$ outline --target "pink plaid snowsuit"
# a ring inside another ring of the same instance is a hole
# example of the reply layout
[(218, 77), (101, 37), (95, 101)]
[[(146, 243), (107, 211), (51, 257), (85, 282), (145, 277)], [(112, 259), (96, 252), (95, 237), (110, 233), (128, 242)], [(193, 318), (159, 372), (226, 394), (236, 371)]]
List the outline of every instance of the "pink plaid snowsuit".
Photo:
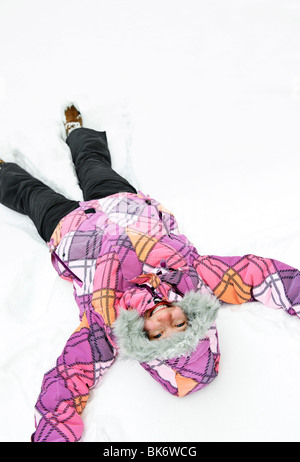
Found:
[[(299, 271), (275, 260), (249, 255), (238, 257), (201, 256), (185, 236), (180, 234), (174, 216), (158, 202), (142, 194), (120, 193), (106, 198), (80, 203), (80, 207), (63, 218), (55, 230), (49, 243), (53, 266), (62, 278), (72, 281), (76, 300), (80, 313), (80, 324), (68, 340), (54, 367), (45, 374), (41, 391), (36, 404), (36, 429), (31, 441), (79, 441), (83, 430), (82, 413), (90, 393), (115, 360), (118, 348), (112, 327), (121, 309), (137, 310), (141, 316), (155, 304), (153, 295), (169, 301), (180, 300), (182, 296), (190, 291), (214, 294), (221, 302), (237, 304), (256, 300), (275, 308), (282, 308), (290, 314), (300, 316), (300, 275)], [(207, 385), (217, 376), (220, 356), (216, 326), (214, 322), (192, 354), (164, 361), (157, 359), (141, 365), (171, 394), (182, 397)]]

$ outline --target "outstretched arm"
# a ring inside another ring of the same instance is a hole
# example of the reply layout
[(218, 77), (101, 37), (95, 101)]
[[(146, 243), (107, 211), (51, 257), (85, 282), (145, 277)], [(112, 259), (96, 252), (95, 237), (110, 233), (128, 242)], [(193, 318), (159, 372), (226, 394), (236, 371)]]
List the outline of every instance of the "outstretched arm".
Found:
[(104, 327), (93, 312), (83, 316), (80, 326), (70, 337), (56, 363), (55, 367), (45, 374), (41, 391), (36, 404), (36, 430), (32, 437), (32, 442), (74, 442), (80, 440), (83, 429), (81, 415), (89, 396), (89, 390), (94, 387), (114, 361), (117, 352), (108, 340)]
[(288, 314), (300, 317), (300, 271), (276, 260), (261, 257), (250, 254), (240, 257), (199, 256), (194, 262), (194, 266), (201, 278), (213, 291), (216, 296), (225, 303), (236, 304), (240, 304), (249, 301), (259, 301), (268, 306), (274, 308), (283, 308)]

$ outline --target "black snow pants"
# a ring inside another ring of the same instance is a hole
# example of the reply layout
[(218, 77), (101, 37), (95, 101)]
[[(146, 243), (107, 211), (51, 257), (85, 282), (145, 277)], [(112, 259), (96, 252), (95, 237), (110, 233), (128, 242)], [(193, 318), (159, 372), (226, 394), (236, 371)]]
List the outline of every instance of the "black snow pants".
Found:
[[(44, 241), (48, 242), (59, 221), (70, 212), (79, 207), (78, 201), (71, 200), (56, 192), (39, 180), (35, 178), (15, 163), (8, 162), (0, 165), (0, 203), (20, 213), (28, 215), (36, 226), (38, 232)], [(70, 149), (80, 187), (83, 193), (84, 201), (101, 198), (121, 192), (127, 192), (136, 193), (136, 189), (125, 179), (112, 169), (111, 162), (111, 157), (107, 143), (106, 132), (100, 132), (86, 128), (79, 128), (72, 131), (66, 141)]]

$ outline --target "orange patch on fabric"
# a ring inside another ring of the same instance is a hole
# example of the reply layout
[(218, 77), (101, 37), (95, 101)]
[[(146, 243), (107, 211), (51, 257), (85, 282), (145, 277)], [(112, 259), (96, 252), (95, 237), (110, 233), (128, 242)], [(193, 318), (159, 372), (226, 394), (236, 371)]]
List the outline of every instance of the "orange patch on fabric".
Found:
[(148, 283), (154, 288), (156, 288), (161, 282), (160, 278), (155, 274), (151, 273), (147, 273), (138, 276), (130, 281), (133, 282), (137, 284), (143, 284)]
[(54, 245), (55, 247), (60, 243), (61, 239), (61, 234), (62, 222), (60, 221), (58, 225), (56, 227), (51, 237), (52, 237), (53, 241), (54, 241)]
[(154, 238), (145, 234), (141, 233), (129, 228), (127, 228), (127, 233), (135, 249), (137, 255), (140, 261), (144, 262), (154, 246), (158, 241)]
[(185, 377), (178, 373), (176, 373), (175, 377), (177, 385), (178, 391), (178, 397), (182, 397), (186, 395), (195, 388), (198, 383), (194, 380), (190, 378)]
[(89, 326), (88, 321), (86, 315), (86, 313), (84, 313), (82, 317), (81, 323), (80, 324), (76, 330), (75, 329), (74, 333), (78, 332), (83, 328), (88, 328), (89, 330)]
[(232, 268), (230, 268), (224, 274), (220, 283), (214, 290), (215, 295), (220, 299), (226, 303), (233, 304), (241, 304), (251, 299), (251, 286), (244, 283), (240, 275)]
[(115, 291), (112, 289), (101, 289), (93, 292), (92, 304), (95, 309), (95, 311), (99, 313), (103, 318), (105, 323), (110, 326), (112, 325), (116, 318), (116, 315), (114, 307), (115, 295)]
[(89, 394), (81, 396), (79, 396), (75, 397), (74, 402), (77, 414), (81, 414), (83, 410), (84, 409), (86, 404), (89, 397)]

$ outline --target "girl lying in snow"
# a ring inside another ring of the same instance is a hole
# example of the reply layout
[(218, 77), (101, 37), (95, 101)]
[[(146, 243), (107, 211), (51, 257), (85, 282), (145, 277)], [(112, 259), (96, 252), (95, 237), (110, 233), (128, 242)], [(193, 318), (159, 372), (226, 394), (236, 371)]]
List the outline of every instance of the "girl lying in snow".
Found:
[(171, 394), (181, 397), (205, 387), (217, 376), (220, 356), (215, 318), (222, 303), (238, 304), (255, 300), (275, 308), (283, 308), (288, 314), (300, 316), (300, 272), (276, 260), (250, 255), (235, 257), (201, 256), (185, 236), (180, 234), (174, 216), (157, 201), (139, 192), (111, 168), (111, 159), (105, 132), (99, 132), (83, 127), (81, 113), (73, 104), (65, 109), (66, 142), (70, 148), (84, 202), (78, 202), (66, 199), (13, 163), (0, 161), (0, 202), (10, 208), (27, 215), (32, 219), (42, 239), (48, 243), (54, 268), (62, 278), (72, 281), (76, 300), (80, 313), (80, 324), (68, 340), (54, 367), (45, 374), (41, 391), (36, 404), (36, 428), (31, 441), (79, 441), (84, 427), (81, 416), (90, 392), (113, 363), (117, 353), (135, 359)]

